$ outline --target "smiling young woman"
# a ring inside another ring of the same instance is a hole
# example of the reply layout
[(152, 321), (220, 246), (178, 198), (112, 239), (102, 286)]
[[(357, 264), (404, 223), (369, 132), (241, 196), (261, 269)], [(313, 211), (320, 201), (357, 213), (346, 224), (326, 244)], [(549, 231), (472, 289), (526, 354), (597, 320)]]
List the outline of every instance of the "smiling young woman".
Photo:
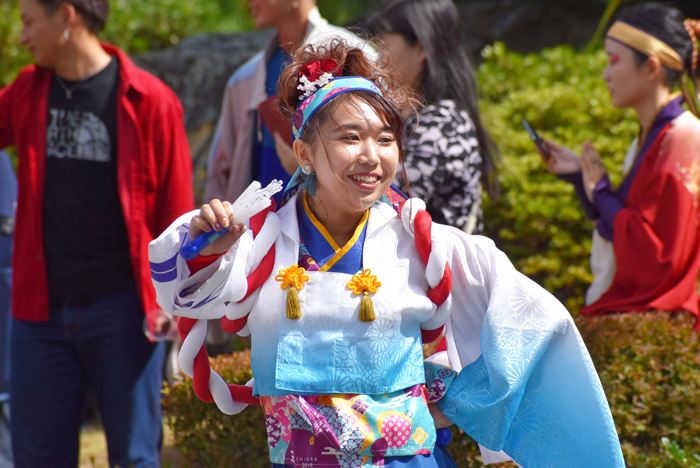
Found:
[[(618, 188), (613, 189), (600, 157), (591, 143), (585, 143), (580, 160), (571, 150), (547, 141), (553, 155), (547, 163), (548, 170), (573, 183), (586, 214), (595, 223), (591, 259), (591, 268), (595, 278), (587, 293), (584, 314), (659, 309), (671, 311), (688, 310), (699, 317), (697, 280), (700, 267), (700, 190), (697, 182), (700, 175), (700, 122), (697, 117), (698, 51), (699, 22), (685, 19), (680, 11), (660, 4), (648, 3), (630, 7), (610, 29), (604, 45), (610, 60), (602, 78), (606, 81), (613, 104), (619, 108), (634, 108), (640, 121), (640, 134), (629, 149), (624, 165), (625, 178)], [(672, 92), (679, 83), (684, 95)], [(681, 107), (684, 100), (695, 116)]]
[[(607, 404), (592, 364), (569, 314), (555, 298), (520, 274), (490, 240), (432, 222), (422, 200), (406, 198), (390, 185), (404, 158), (404, 111), (410, 103), (402, 86), (371, 63), (361, 51), (336, 40), (328, 46), (298, 50), (279, 81), (280, 105), (291, 122), (294, 151), (300, 166), (282, 199), (281, 209), (264, 212), (222, 236), (188, 264), (177, 252), (187, 240), (232, 224), (235, 214), (230, 203), (214, 200), (174, 223), (149, 249), (154, 272), (154, 280), (162, 306), (178, 316), (183, 343), (182, 368), (193, 375), (196, 394), (232, 415), (250, 404), (261, 404), (265, 413), (272, 467), (339, 467), (448, 468), (456, 466), (445, 449), (453, 422), (482, 444), (486, 461), (512, 458), (524, 466), (557, 465), (623, 467), (622, 454)], [(252, 336), (252, 386), (227, 386), (209, 369), (203, 344), (207, 319), (220, 318), (226, 330)], [(448, 348), (429, 363), (424, 361), (421, 344), (435, 340), (444, 331)], [(585, 438), (586, 450), (576, 449)]]

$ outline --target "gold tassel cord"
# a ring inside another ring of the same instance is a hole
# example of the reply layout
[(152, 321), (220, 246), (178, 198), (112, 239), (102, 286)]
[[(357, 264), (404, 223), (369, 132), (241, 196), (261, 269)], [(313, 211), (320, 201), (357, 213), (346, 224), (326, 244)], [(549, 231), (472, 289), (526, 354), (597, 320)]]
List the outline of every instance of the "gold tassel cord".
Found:
[(302, 317), (302, 315), (299, 301), (297, 289), (293, 287), (289, 287), (287, 295), (287, 318), (292, 319), (298, 319)]
[(376, 316), (372, 299), (371, 299), (368, 294), (365, 290), (362, 299), (360, 309), (359, 320), (365, 322), (370, 322), (376, 320)]
[(286, 316), (290, 319), (298, 319), (302, 317), (302, 313), (298, 296), (298, 292), (303, 288), (303, 283), (308, 282), (310, 277), (305, 274), (305, 269), (293, 264), (289, 268), (280, 270), (279, 274), (275, 278), (275, 280), (281, 282), (281, 289), (288, 289), (287, 298), (287, 311)]
[(365, 322), (370, 322), (376, 320), (377, 317), (374, 309), (374, 305), (369, 293), (376, 293), (381, 284), (377, 279), (377, 277), (372, 275), (370, 270), (368, 269), (359, 274), (353, 276), (347, 287), (352, 290), (355, 295), (363, 294), (360, 306), (359, 320)]

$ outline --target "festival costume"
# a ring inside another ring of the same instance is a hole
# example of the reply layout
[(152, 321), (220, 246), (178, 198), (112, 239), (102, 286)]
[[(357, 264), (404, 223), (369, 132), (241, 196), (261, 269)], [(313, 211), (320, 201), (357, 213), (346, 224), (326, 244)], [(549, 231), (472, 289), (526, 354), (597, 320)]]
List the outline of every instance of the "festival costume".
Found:
[[(697, 282), (700, 265), (700, 185), (700, 121), (680, 106), (679, 100), (675, 100), (664, 108), (655, 121), (626, 178), (617, 190), (612, 190), (609, 179), (606, 175), (595, 188), (593, 206), (600, 212), (595, 245), (606, 246), (611, 264), (604, 271), (608, 271), (609, 282), (596, 285), (601, 296), (581, 310), (585, 314), (598, 314), (611, 311), (644, 311), (649, 309), (674, 310), (687, 310), (699, 316)], [(605, 266), (595, 246), (591, 262)], [(636, 140), (630, 153), (634, 155)], [(611, 235), (607, 242), (603, 233)]]
[[(700, 263), (700, 120), (682, 108), (683, 99), (693, 108), (695, 99), (684, 84), (684, 98), (673, 99), (660, 110), (643, 139), (634, 141), (625, 159), (625, 180), (613, 191), (608, 175), (604, 176), (593, 189), (593, 202), (589, 201), (583, 189), (581, 173), (562, 176), (575, 185), (577, 195), (588, 217), (597, 222), (592, 244), (591, 267), (595, 278), (586, 295), (586, 306), (580, 312), (590, 315), (621, 311), (645, 311), (650, 309), (687, 310), (699, 317), (700, 312), (697, 281)], [(610, 29), (608, 37), (645, 54), (658, 56), (663, 65), (678, 71), (684, 70), (683, 62), (675, 51), (659, 40), (625, 23), (617, 22)]]
[[(261, 404), (265, 413), (271, 461), (277, 466), (318, 467), (390, 466), (404, 456), (408, 467), (451, 467), (436, 446), (437, 434), (427, 404), (435, 401), (444, 414), (484, 446), (485, 462), (512, 458), (523, 466), (624, 467), (622, 454), (612, 418), (593, 364), (567, 310), (554, 298), (518, 272), (490, 240), (434, 223), (419, 199), (404, 200), (393, 188), (363, 214), (349, 243), (340, 247), (310, 210), (306, 197), (316, 192), (312, 168), (304, 166), (291, 181), (308, 192), (289, 190), (278, 213), (273, 205), (250, 219), (250, 229), (223, 255), (187, 263), (178, 252), (189, 240), (189, 221), (196, 212), (183, 216), (149, 246), (152, 274), (160, 305), (181, 318), (178, 326), (184, 340), (179, 359), (182, 370), (193, 378), (195, 392), (202, 400), (215, 402), (225, 414), (237, 414), (248, 404)], [(332, 77), (340, 69), (331, 61), (309, 63), (302, 68), (299, 89), (304, 91), (292, 121), (292, 138), (300, 138), (314, 114), (334, 97), (347, 92), (383, 93), (373, 82), (361, 77)], [(228, 385), (209, 366), (204, 340), (208, 319), (221, 319), (224, 330), (252, 336), (251, 362), (254, 378), (246, 385)], [(447, 350), (436, 358), (449, 366), (423, 362), (422, 337), (445, 327)], [(251, 206), (255, 202), (237, 201), (234, 206)]]
[[(369, 210), (362, 255), (362, 268), (370, 270), (382, 284), (372, 296), (377, 317), (373, 322), (358, 321), (360, 301), (346, 286), (351, 274), (311, 271), (298, 296), (303, 317), (290, 320), (286, 315), (287, 295), (274, 276), (298, 262), (300, 256), (298, 206), (295, 196), (277, 214), (265, 212), (266, 223), (243, 235), (236, 245), (216, 262), (191, 276), (186, 262), (178, 256), (179, 246), (186, 241), (190, 215), (184, 216), (150, 246), (154, 273), (154, 279), (160, 303), (173, 314), (194, 318), (181, 353), (183, 370), (197, 376), (196, 363), (187, 361), (200, 351), (207, 319), (224, 317), (234, 320), (246, 319), (242, 333), (252, 333), (253, 394), (259, 395), (267, 414), (272, 460), (281, 464), (274, 449), (285, 444), (295, 428), (313, 432), (316, 441), (326, 452), (372, 456), (372, 445), (388, 436), (378, 427), (376, 432), (359, 423), (365, 410), (386, 392), (401, 401), (425, 384), (420, 347), (420, 326), (435, 326), (447, 320), (447, 356), (457, 375), (438, 404), (447, 416), (489, 450), (503, 450), (523, 466), (624, 466), (617, 436), (597, 374), (568, 312), (551, 295), (517, 272), (488, 239), (466, 235), (456, 229), (434, 224), (431, 230), (432, 245), (444, 246), (454, 282), (450, 296), (439, 309), (427, 297), (426, 267), (404, 222), (421, 205), (416, 201), (405, 204), (400, 218), (390, 205), (380, 202)], [(271, 251), (264, 245), (274, 233), (274, 266), (261, 288), (240, 304), (248, 292), (246, 277), (259, 266), (258, 255)], [(226, 413), (237, 413), (246, 405), (231, 397), (233, 391), (213, 383), (210, 396)], [(427, 427), (420, 426), (428, 436), (423, 440), (412, 431), (407, 449), (431, 450), (434, 439)], [(208, 383), (219, 379), (207, 370), (198, 376)], [(280, 422), (289, 413), (297, 418), (286, 425)], [(342, 424), (326, 426), (325, 422), (340, 417)], [(408, 421), (406, 415), (393, 414), (399, 422)], [(309, 456), (308, 447), (297, 448), (303, 456)], [(334, 398), (345, 411), (334, 410)], [(398, 426), (408, 436), (407, 422)]]

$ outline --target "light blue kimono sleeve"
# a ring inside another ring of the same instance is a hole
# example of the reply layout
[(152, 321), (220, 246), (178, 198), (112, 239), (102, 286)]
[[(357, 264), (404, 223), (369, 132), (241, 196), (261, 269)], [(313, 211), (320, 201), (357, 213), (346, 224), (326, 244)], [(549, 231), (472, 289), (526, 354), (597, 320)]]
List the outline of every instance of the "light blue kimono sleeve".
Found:
[(569, 313), (557, 299), (516, 270), (504, 254), (487, 238), (466, 235), (450, 228), (433, 229), (439, 240), (452, 244), (451, 266), (453, 274), (453, 307), (446, 331), (447, 352), (453, 367), (460, 372), (438, 404), (445, 415), (481, 445), (492, 451), (503, 451), (522, 467), (574, 467), (621, 468), (625, 466), (619, 440), (605, 395), (590, 356)]

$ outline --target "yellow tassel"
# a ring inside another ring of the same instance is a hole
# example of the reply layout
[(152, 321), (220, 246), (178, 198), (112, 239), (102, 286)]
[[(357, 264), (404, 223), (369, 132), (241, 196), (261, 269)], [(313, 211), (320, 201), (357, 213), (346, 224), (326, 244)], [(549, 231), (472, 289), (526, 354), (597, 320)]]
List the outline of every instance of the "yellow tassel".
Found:
[(288, 287), (287, 304), (287, 317), (290, 319), (298, 319), (302, 317), (298, 295), (297, 289), (293, 287)]
[(374, 309), (373, 302), (366, 290), (362, 297), (360, 309), (359, 320), (365, 322), (370, 322), (376, 320), (376, 315)]

